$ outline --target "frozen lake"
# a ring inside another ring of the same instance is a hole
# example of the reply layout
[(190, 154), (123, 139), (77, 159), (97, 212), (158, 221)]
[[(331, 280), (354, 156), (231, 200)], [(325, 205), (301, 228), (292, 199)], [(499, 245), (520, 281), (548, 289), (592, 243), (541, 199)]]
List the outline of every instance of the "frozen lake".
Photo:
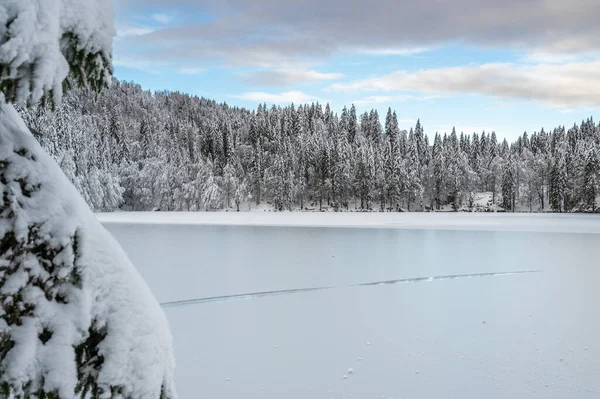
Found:
[(490, 215), (236, 214), (125, 214), (99, 214), (100, 221), (115, 235), (164, 307), (172, 327), (177, 361), (177, 379), (180, 398), (270, 398), (274, 399), (349, 398), (597, 398), (600, 394), (600, 321), (597, 315), (600, 304), (600, 219), (594, 216), (558, 215)]

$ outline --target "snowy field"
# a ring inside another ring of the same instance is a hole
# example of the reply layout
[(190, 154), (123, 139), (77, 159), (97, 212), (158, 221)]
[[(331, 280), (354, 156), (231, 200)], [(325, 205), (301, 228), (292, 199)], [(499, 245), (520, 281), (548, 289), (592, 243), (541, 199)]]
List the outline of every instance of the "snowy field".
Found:
[(598, 398), (600, 394), (600, 322), (598, 317), (600, 274), (600, 220), (593, 215), (423, 214), (352, 214), (116, 213), (99, 215), (99, 219), (117, 237), (162, 304), (173, 329), (179, 396), (183, 399), (210, 398), (326, 399), (333, 398)]

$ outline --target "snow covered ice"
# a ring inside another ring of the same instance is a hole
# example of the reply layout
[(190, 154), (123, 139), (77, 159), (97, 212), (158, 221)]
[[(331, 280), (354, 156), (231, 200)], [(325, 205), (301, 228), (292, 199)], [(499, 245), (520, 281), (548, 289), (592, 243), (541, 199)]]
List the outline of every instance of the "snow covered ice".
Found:
[[(178, 391), (182, 398), (221, 397), (315, 399), (324, 397), (343, 398), (403, 397), (526, 398), (596, 398), (600, 385), (597, 379), (600, 325), (595, 317), (600, 273), (596, 263), (600, 255), (600, 222), (586, 215), (434, 215), (385, 215), (389, 218), (363, 219), (363, 215), (249, 214), (116, 214), (98, 216), (124, 247), (161, 302), (285, 290), (279, 295), (249, 296), (237, 301), (225, 299), (164, 308), (174, 333)], [(408, 283), (364, 285), (380, 281), (412, 281)], [(318, 291), (297, 289), (329, 287)]]

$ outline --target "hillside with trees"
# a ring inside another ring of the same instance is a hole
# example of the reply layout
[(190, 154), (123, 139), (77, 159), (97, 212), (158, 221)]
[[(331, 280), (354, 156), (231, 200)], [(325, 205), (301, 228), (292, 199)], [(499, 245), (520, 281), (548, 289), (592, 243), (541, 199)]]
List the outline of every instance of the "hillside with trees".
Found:
[[(275, 210), (384, 210), (391, 211), (454, 210), (482, 210), (564, 212), (591, 212), (597, 210), (600, 128), (591, 118), (569, 128), (559, 126), (550, 131), (526, 132), (512, 143), (498, 138), (494, 132), (426, 132), (420, 121), (408, 131), (399, 129), (396, 113), (391, 109), (381, 118), (375, 110), (359, 115), (354, 106), (344, 108), (338, 116), (328, 105), (314, 104), (282, 107), (261, 105), (255, 110), (248, 110), (177, 92), (150, 92), (133, 83), (115, 81), (110, 88), (96, 94), (85, 88), (75, 88), (66, 94), (61, 106), (53, 112), (50, 105), (21, 109), (21, 114), (42, 145), (55, 159), (91, 207), (97, 211), (133, 210), (196, 211), (227, 209), (247, 211), (266, 205)], [(474, 207), (475, 194), (485, 192), (490, 197), (485, 207)]]

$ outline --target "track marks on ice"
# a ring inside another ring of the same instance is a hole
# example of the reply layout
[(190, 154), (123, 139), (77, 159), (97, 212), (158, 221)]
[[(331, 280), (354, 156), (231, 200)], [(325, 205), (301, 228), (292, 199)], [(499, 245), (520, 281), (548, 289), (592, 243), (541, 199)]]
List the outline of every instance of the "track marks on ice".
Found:
[(253, 299), (270, 296), (285, 295), (314, 291), (325, 290), (335, 288), (333, 287), (318, 287), (314, 288), (308, 288), (294, 289), (270, 291), (222, 296), (188, 299), (189, 300), (174, 301), (161, 303), (161, 307), (169, 307), (214, 302), (222, 302), (238, 300), (244, 300)]
[(465, 279), (487, 277), (502, 276), (517, 275), (521, 274), (538, 273), (542, 272), (542, 270), (535, 270), (531, 271), (515, 271), (509, 272), (487, 273), (466, 274), (450, 275), (443, 276), (423, 277), (390, 280), (356, 284), (350, 286), (352, 287), (375, 286), (382, 285), (387, 285), (407, 283), (428, 282), (446, 280)]
[(256, 299), (266, 297), (284, 295), (288, 295), (350, 287), (363, 287), (400, 284), (427, 282), (462, 279), (479, 278), (539, 273), (543, 270), (532, 270), (530, 271), (519, 271), (488, 273), (462, 274), (439, 276), (422, 277), (399, 279), (372, 282), (356, 284), (340, 287), (335, 287), (331, 286), (282, 290), (268, 291), (220, 296), (207, 297), (176, 301), (165, 302), (161, 303), (161, 307), (172, 307), (206, 303)]

